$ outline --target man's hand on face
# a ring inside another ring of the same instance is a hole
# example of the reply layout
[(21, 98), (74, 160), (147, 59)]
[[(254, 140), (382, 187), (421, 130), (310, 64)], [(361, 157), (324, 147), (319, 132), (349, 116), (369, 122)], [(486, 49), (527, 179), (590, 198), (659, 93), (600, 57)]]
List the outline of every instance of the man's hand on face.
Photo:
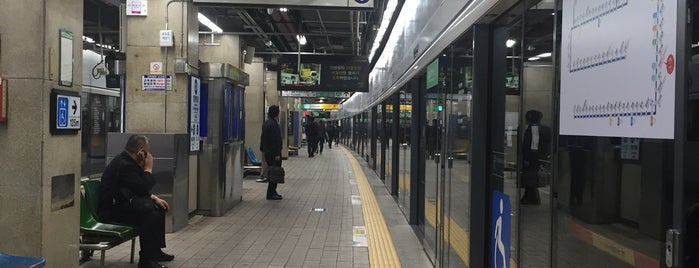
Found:
[(143, 165), (144, 171), (148, 172), (152, 172), (153, 166), (153, 162), (154, 162), (152, 154), (148, 152), (145, 152), (145, 157), (143, 161), (144, 164)]

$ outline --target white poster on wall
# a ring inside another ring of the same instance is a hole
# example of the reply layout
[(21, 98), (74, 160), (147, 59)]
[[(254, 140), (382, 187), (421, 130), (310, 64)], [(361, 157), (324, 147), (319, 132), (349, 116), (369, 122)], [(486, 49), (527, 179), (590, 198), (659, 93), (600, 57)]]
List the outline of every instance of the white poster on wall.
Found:
[(561, 63), (560, 134), (567, 135), (630, 137), (672, 139), (674, 134), (675, 69), (677, 13), (676, 0), (577, 0), (563, 2), (563, 17)]

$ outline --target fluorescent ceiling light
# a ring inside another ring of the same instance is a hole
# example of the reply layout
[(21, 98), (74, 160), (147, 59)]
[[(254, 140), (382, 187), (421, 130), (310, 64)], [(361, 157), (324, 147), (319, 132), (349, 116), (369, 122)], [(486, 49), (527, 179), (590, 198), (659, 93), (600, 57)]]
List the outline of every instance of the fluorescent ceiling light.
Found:
[(552, 56), (552, 53), (548, 52), (547, 53), (543, 53), (536, 56), (537, 57), (541, 58), (550, 57)]
[(541, 59), (538, 57), (531, 57), (527, 59), (530, 61), (533, 61)]
[(198, 18), (199, 22), (203, 24), (208, 27), (211, 31), (217, 33), (221, 33), (223, 32), (222, 29), (210, 20), (206, 16), (201, 13), (198, 13)]
[(511, 48), (515, 45), (516, 41), (517, 40), (509, 39), (506, 42), (506, 47)]
[(394, 12), (397, 6), (397, 0), (389, 0), (386, 8), (382, 16), (382, 20), (378, 31), (373, 43), (371, 51), (369, 56), (369, 60), (373, 59), (374, 56), (379, 47), (381, 42), (383, 39), (389, 25)]
[(300, 45), (306, 45), (307, 43), (306, 37), (303, 35), (297, 35), (296, 37)]

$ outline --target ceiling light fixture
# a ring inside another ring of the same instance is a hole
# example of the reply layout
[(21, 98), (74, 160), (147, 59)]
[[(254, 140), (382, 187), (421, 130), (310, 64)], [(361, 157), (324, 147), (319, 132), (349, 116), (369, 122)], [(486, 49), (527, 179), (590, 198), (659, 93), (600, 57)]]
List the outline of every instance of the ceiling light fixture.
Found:
[(297, 35), (296, 37), (300, 45), (306, 45), (307, 43), (306, 37), (303, 35)]
[(506, 46), (507, 48), (511, 48), (516, 44), (516, 40), (510, 39), (509, 38), (506, 42)]
[(217, 33), (221, 33), (223, 32), (221, 28), (211, 21), (211, 20), (201, 13), (198, 13), (198, 18), (199, 22), (203, 24), (209, 28), (212, 32)]
[(288, 9), (286, 8), (280, 8), (280, 10), (279, 8), (280, 12), (288, 12)]
[(541, 59), (538, 57), (531, 57), (527, 59), (530, 61), (533, 61)]
[(547, 53), (543, 53), (536, 56), (537, 57), (541, 58), (550, 57), (552, 56), (552, 53), (548, 52)]

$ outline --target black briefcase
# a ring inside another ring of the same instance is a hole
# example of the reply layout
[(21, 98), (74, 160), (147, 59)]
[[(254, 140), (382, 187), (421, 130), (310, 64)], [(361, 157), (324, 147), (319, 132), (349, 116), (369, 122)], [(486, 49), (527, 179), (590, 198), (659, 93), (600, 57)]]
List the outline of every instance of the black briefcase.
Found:
[(278, 183), (285, 183), (285, 171), (283, 167), (273, 166), (268, 166), (267, 177), (267, 178), (269, 182)]

